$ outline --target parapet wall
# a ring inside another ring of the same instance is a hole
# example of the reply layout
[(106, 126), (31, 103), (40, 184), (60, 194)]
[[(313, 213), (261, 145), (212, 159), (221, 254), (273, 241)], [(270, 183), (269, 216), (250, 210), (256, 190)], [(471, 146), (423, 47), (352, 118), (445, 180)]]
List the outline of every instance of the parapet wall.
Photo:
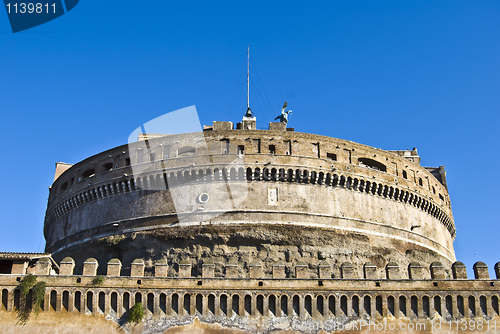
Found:
[[(164, 328), (185, 324), (197, 317), (203, 322), (218, 323), (227, 327), (234, 327), (251, 332), (262, 332), (274, 327), (277, 321), (290, 327), (295, 319), (314, 322), (323, 322), (329, 318), (344, 323), (361, 319), (381, 320), (391, 318), (414, 320), (421, 319), (491, 319), (499, 316), (499, 294), (500, 262), (495, 265), (496, 280), (489, 278), (487, 266), (480, 261), (474, 265), (475, 279), (468, 279), (464, 265), (458, 261), (450, 268), (445, 268), (436, 262), (428, 269), (414, 263), (409, 266), (410, 277), (401, 277), (397, 263), (391, 263), (385, 268), (387, 277), (372, 277), (373, 267), (369, 262), (363, 267), (364, 278), (357, 278), (353, 267), (347, 263), (342, 265), (342, 279), (329, 279), (327, 263), (320, 268), (319, 279), (309, 279), (308, 264), (302, 263), (294, 267), (296, 278), (287, 278), (282, 264), (278, 263), (273, 269), (273, 278), (264, 278), (258, 262), (249, 264), (248, 278), (238, 278), (235, 265), (227, 264), (225, 278), (213, 278), (213, 262), (208, 261), (203, 265), (201, 277), (191, 277), (192, 265), (186, 261), (176, 264), (177, 277), (167, 277), (166, 261), (158, 261), (155, 265), (155, 277), (144, 277), (144, 262), (141, 258), (133, 262), (130, 276), (120, 276), (121, 262), (115, 258), (107, 263), (107, 274), (100, 285), (93, 285), (98, 264), (95, 259), (88, 259), (84, 265), (84, 275), (72, 275), (74, 263), (70, 257), (60, 263), (60, 275), (43, 275), (47, 267), (42, 263), (36, 270), (37, 278), (46, 282), (47, 286), (43, 307), (43, 312), (64, 312), (78, 314), (103, 314), (118, 322), (135, 303), (141, 302), (146, 312), (146, 321), (160, 322)], [(23, 275), (0, 275), (0, 288), (2, 295), (0, 311), (14, 312), (20, 301), (19, 283)], [(251, 319), (259, 319), (259, 329), (255, 328), (256, 321)], [(451, 272), (452, 278), (446, 279), (446, 272)]]

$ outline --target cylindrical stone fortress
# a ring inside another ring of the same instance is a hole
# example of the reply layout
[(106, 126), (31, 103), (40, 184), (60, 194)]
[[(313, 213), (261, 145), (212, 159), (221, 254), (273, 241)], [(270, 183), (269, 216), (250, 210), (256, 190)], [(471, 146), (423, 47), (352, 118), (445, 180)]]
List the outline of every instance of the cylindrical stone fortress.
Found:
[(412, 260), (428, 266), (436, 260), (449, 266), (455, 261), (453, 246), (455, 230), (443, 167), (422, 168), (416, 151), (387, 151), (344, 140), (317, 135), (287, 131), (281, 123), (271, 123), (270, 130), (233, 129), (231, 122), (215, 122), (203, 132), (171, 136), (155, 136), (97, 154), (74, 165), (57, 164), (56, 179), (51, 187), (45, 221), (46, 250), (57, 260), (70, 255), (78, 264), (92, 256), (102, 264), (116, 257), (127, 263), (142, 257), (146, 262), (147, 273), (154, 261), (163, 258), (169, 263), (177, 263), (186, 259), (195, 264), (210, 258), (215, 264), (215, 274), (221, 276), (224, 265), (229, 262), (250, 263), (256, 259), (262, 263), (265, 275), (270, 275), (274, 263), (282, 262), (291, 267), (299, 260), (317, 267), (324, 258), (333, 264), (335, 279), (341, 263), (350, 262), (359, 268), (369, 261), (381, 268), (394, 261), (405, 269)]

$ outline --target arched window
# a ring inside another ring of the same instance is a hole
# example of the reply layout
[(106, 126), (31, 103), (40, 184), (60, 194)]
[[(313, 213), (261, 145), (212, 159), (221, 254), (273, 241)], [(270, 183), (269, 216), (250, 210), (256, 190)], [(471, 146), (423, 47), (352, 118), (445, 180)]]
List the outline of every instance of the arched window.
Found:
[(179, 297), (175, 292), (171, 297), (171, 303), (172, 311), (176, 314), (180, 313), (179, 312), (179, 307), (178, 303), (179, 301)]
[(69, 311), (69, 293), (68, 291), (64, 291), (62, 297), (62, 309), (67, 312)]
[(262, 295), (258, 295), (256, 301), (256, 309), (259, 315), (263, 315), (264, 311), (263, 309), (264, 299)]
[(240, 314), (239, 301), (240, 303), (239, 295), (236, 294), (232, 296), (232, 309), (235, 314), (239, 316)]
[(251, 297), (250, 295), (246, 295), (244, 299), (244, 308), (247, 315), (251, 315)]
[(105, 312), (105, 296), (104, 292), (100, 292), (98, 296), (98, 306), (100, 314)]
[[(76, 291), (75, 294), (74, 301), (74, 305), (75, 309), (79, 312), (81, 312), (81, 301), (82, 295), (80, 291)], [(43, 306), (43, 303), (42, 304)]]
[(220, 309), (222, 313), (222, 314), (227, 316), (227, 295), (223, 294), (220, 297)]
[(276, 316), (276, 297), (274, 295), (270, 295), (268, 301), (268, 307), (269, 311), (272, 316)]
[(87, 170), (82, 173), (82, 177), (83, 179), (91, 177), (95, 175), (95, 169), (92, 168)]
[(319, 314), (323, 316), (324, 316), (324, 297), (322, 295), (318, 295), (316, 298), (316, 308)]
[(168, 313), (167, 312), (167, 297), (165, 293), (161, 293), (160, 295), (159, 302), (159, 307), (161, 311), (164, 314)]
[(210, 294), (208, 297), (208, 311), (212, 313), (214, 316), (215, 312), (215, 298), (213, 294)]
[(115, 314), (117, 313), (118, 305), (118, 301), (117, 294), (116, 292), (112, 292), (111, 295), (111, 303), (110, 301), (111, 311), (114, 312)]
[(152, 315), (154, 312), (154, 295), (153, 293), (149, 293), (147, 296), (147, 308)]
[(288, 299), (287, 295), (283, 295), (281, 298), (281, 311), (283, 316), (288, 316)]
[(306, 313), (308, 316), (312, 316), (312, 300), (311, 296), (307, 295), (306, 297), (305, 295), (304, 305)]

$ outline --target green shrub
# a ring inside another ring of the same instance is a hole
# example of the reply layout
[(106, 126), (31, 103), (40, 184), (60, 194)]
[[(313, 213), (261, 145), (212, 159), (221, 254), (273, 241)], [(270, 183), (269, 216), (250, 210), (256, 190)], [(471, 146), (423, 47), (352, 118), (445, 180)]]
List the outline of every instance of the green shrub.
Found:
[(97, 276), (92, 280), (91, 285), (93, 286), (97, 286), (102, 285), (104, 281), (104, 277), (100, 275)]
[(29, 293), (30, 289), (34, 286), (36, 282), (36, 278), (34, 275), (30, 274), (26, 276), (25, 276), (19, 285), (21, 289), (21, 291), (26, 297)]
[(33, 297), (34, 311), (37, 316), (41, 308), (41, 304), (44, 299), (46, 287), (46, 282), (40, 281), (35, 284), (32, 291), (33, 291)]
[(143, 303), (136, 303), (129, 311), (129, 315), (128, 322), (132, 322), (139, 323), (141, 322), (144, 316), (144, 310), (142, 304)]

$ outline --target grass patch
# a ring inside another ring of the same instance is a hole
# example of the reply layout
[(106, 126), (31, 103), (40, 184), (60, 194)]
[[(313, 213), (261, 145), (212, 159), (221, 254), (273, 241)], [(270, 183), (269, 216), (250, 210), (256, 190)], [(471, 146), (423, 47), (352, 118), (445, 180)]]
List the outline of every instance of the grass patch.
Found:
[(144, 310), (141, 302), (137, 303), (129, 310), (129, 313), (128, 322), (140, 323), (142, 320), (144, 316)]
[(92, 286), (99, 286), (103, 284), (105, 279), (103, 276), (99, 275), (98, 275), (92, 280), (91, 285)]

